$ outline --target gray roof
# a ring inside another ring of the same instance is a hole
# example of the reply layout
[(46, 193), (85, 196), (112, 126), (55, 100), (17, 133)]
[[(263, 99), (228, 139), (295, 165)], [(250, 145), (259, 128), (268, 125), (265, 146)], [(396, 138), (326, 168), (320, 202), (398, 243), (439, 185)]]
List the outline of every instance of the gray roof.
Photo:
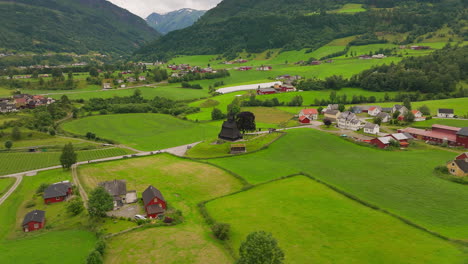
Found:
[(368, 123), (365, 124), (364, 128), (371, 129), (375, 129), (373, 128), (377, 127), (379, 126), (377, 124), (373, 124), (368, 122)]
[(326, 107), (329, 108), (331, 110), (338, 110), (339, 108), (339, 104), (330, 104)]
[(44, 222), (45, 218), (45, 211), (39, 210), (36, 210), (29, 212), (24, 218), (22, 225), (25, 225), (31, 222)]
[(69, 182), (62, 182), (60, 183), (56, 183), (48, 186), (44, 191), (43, 198), (45, 199), (58, 197), (62, 197), (67, 195), (68, 190), (71, 186), (71, 183)]
[(399, 110), (400, 109), (404, 106), (402, 105), (397, 104), (393, 106), (395, 107), (395, 109)]
[(160, 200), (165, 201), (164, 197), (163, 197), (161, 192), (157, 189), (151, 185), (142, 193), (142, 196), (144, 204), (145, 205), (147, 205), (153, 199), (156, 197), (157, 198)]
[(468, 136), (468, 127), (464, 127), (462, 128), (455, 134), (463, 136)]
[(438, 109), (438, 113), (453, 114), (454, 112), (454, 110), (453, 109), (449, 109), (441, 108), (442, 109)]
[(339, 117), (339, 119), (343, 119), (350, 120), (356, 119), (356, 115), (353, 113), (349, 111), (346, 111), (342, 113), (341, 114)]
[(163, 208), (158, 205), (160, 204), (155, 204), (151, 205), (147, 207), (146, 207), (148, 215), (149, 214), (157, 214), (164, 213), (164, 209)]
[(382, 119), (384, 119), (386, 117), (390, 117), (390, 115), (388, 113), (384, 112), (381, 112), (375, 116), (378, 117)]
[(341, 111), (337, 110), (328, 110), (324, 113), (326, 114), (335, 115), (339, 113)]
[(462, 159), (460, 160), (454, 160), (454, 161), (457, 165), (463, 172), (468, 173), (468, 162), (466, 160)]
[(103, 187), (110, 195), (115, 196), (126, 195), (127, 191), (126, 185), (126, 181), (124, 180), (115, 180), (111, 181), (108, 181), (99, 183), (99, 186)]
[(384, 112), (391, 112), (392, 110), (392, 108), (390, 107), (383, 107), (381, 110)]
[(276, 92), (276, 89), (272, 88), (260, 88), (257, 90), (264, 92)]
[(350, 123), (355, 124), (359, 124), (360, 122), (360, 120), (358, 119), (351, 119), (353, 120), (349, 121)]

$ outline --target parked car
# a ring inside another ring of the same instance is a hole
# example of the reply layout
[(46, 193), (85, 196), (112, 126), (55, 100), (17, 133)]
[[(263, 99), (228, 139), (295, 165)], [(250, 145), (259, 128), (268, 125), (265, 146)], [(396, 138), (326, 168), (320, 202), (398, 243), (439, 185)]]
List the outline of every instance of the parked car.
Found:
[(135, 219), (142, 219), (142, 220), (146, 219), (146, 217), (141, 215), (135, 215)]

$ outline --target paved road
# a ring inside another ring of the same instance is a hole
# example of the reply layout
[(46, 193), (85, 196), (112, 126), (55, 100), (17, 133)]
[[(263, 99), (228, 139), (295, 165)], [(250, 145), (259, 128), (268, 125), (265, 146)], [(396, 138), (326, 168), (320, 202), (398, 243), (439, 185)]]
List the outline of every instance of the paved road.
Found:
[[(200, 143), (201, 142), (196, 142), (189, 144), (180, 146), (166, 149), (147, 152), (143, 152), (139, 151), (139, 153), (128, 155), (111, 157), (93, 160), (79, 162), (73, 165), (71, 169), (73, 181), (78, 185), (81, 196), (84, 202), (88, 200), (87, 194), (79, 183), (79, 179), (78, 177), (76, 168), (80, 165), (99, 162), (118, 160), (131, 157), (142, 156), (148, 156), (157, 154), (162, 153), (170, 153), (174, 155), (180, 156), (184, 156), (187, 150), (192, 147)], [(0, 199), (0, 205), (13, 193), (22, 181), (23, 176), (35, 176), (38, 172), (63, 168), (59, 165), (50, 167), (33, 170), (8, 175), (0, 176), (0, 178), (16, 178), (16, 182)]]

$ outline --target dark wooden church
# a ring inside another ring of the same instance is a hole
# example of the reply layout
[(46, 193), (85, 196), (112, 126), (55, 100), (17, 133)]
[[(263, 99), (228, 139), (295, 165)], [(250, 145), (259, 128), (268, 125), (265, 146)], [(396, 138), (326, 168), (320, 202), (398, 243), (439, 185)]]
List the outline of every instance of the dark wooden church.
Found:
[(218, 137), (221, 139), (231, 141), (235, 141), (239, 139), (242, 139), (242, 135), (237, 127), (237, 125), (233, 117), (229, 117), (228, 120), (223, 123), (221, 132), (219, 133)]

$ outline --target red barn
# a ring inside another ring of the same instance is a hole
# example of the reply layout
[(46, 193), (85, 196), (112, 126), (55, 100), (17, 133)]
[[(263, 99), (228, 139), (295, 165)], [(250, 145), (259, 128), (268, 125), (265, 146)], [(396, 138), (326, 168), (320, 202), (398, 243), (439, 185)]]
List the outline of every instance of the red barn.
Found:
[(261, 89), (257, 89), (257, 93), (258, 95), (273, 94), (277, 93), (276, 89), (272, 88), (259, 88)]
[(311, 121), (309, 117), (305, 116), (300, 116), (299, 119), (300, 123), (307, 124), (311, 123), (309, 122)]
[(44, 227), (45, 223), (45, 211), (38, 210), (34, 210), (34, 211), (29, 212), (25, 217), (22, 224), (23, 230), (25, 232), (29, 232), (41, 229)]
[(65, 181), (63, 182), (55, 183), (47, 187), (44, 191), (43, 197), (46, 204), (54, 203), (59, 202), (66, 200), (66, 198), (72, 194), (72, 185), (69, 181)]
[(468, 148), (468, 127), (463, 127), (465, 128), (461, 128), (456, 134), (456, 141), (457, 145), (460, 145), (466, 147), (464, 148)]
[(145, 210), (147, 213), (147, 217), (151, 218), (155, 218), (159, 215), (164, 213), (167, 207), (166, 202), (164, 198), (159, 190), (152, 186), (150, 186), (142, 193), (142, 197), (144, 204)]
[(391, 140), (395, 140), (392, 137), (388, 136), (384, 137), (381, 137), (372, 139), (370, 142), (370, 144), (375, 145), (380, 148), (383, 149), (389, 146)]
[(468, 160), (468, 152), (465, 152), (461, 154), (456, 157), (455, 160)]

